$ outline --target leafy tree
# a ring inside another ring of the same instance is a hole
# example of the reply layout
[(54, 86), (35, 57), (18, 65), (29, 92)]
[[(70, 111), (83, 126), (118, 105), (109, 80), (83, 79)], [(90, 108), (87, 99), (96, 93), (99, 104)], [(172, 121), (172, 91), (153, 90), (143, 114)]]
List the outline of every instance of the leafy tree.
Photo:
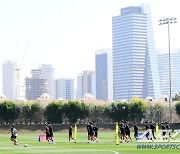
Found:
[(180, 118), (180, 102), (178, 102), (177, 104), (176, 102), (175, 109), (177, 114)]
[(99, 123), (105, 120), (105, 113), (104, 115), (105, 110), (105, 106), (99, 105), (95, 105), (91, 106), (91, 112), (90, 117), (91, 121), (93, 121), (97, 123)]
[(81, 107), (80, 116), (79, 118), (81, 119), (85, 119), (88, 115), (89, 117), (90, 112), (89, 105), (88, 107), (85, 103), (81, 103), (80, 106)]
[(152, 121), (156, 122), (161, 123), (163, 114), (164, 112), (164, 106), (163, 106), (159, 104), (154, 104), (156, 105), (151, 105), (147, 107), (146, 111), (145, 118), (151, 121)]
[(40, 115), (39, 114), (42, 108), (41, 108), (40, 104), (35, 103), (31, 105), (26, 105), (22, 106), (22, 113), (24, 117), (24, 118), (29, 120), (30, 124), (31, 125), (33, 118), (35, 120), (36, 118), (37, 120)]
[(76, 123), (78, 119), (84, 119), (87, 115), (88, 117), (89, 112), (88, 105), (87, 107), (84, 103), (80, 103), (77, 101), (70, 101), (66, 103), (65, 102), (63, 109), (64, 112), (66, 117), (69, 119), (69, 122), (74, 123)]
[(105, 109), (105, 114), (111, 119), (115, 122), (123, 120), (128, 120), (129, 114), (129, 107), (130, 107), (128, 103), (124, 102), (126, 103), (113, 103), (108, 107)]
[(180, 91), (177, 95), (176, 93), (175, 96), (171, 99), (174, 101), (180, 101)]
[(0, 115), (1, 119), (5, 121), (7, 123), (12, 122), (18, 118), (20, 114), (20, 109), (17, 105), (10, 101), (5, 101), (5, 102), (0, 104)]
[(55, 123), (62, 123), (63, 108), (63, 104), (60, 102), (53, 102), (49, 104), (48, 104), (45, 109), (44, 114), (44, 115), (46, 118), (48, 122)]
[(128, 113), (130, 113), (129, 117), (130, 115), (130, 120), (132, 121), (136, 121), (140, 122), (145, 115), (146, 107), (147, 107), (146, 103), (143, 99), (139, 98), (132, 98), (130, 101), (130, 112)]

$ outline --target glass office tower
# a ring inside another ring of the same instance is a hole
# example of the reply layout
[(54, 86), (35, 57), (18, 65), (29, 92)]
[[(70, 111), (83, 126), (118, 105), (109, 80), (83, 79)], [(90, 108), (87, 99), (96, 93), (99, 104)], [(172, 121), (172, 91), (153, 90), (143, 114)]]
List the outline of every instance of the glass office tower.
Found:
[(112, 29), (113, 63), (113, 99), (116, 101), (123, 99), (128, 100), (133, 97), (138, 97), (145, 98), (149, 96), (156, 98), (160, 97), (161, 93), (160, 83), (159, 76), (157, 60), (153, 35), (152, 22), (151, 20), (150, 7), (148, 4), (143, 4), (139, 6), (133, 6), (121, 9), (121, 15), (112, 18)]
[[(158, 57), (159, 71), (160, 75), (161, 91), (162, 95), (165, 95), (169, 97), (170, 92), (169, 76), (169, 54), (168, 49), (160, 49), (162, 50), (158, 50)], [(180, 92), (180, 58), (180, 49), (176, 48), (178, 49), (171, 49), (171, 87), (172, 95), (174, 98), (174, 95)]]

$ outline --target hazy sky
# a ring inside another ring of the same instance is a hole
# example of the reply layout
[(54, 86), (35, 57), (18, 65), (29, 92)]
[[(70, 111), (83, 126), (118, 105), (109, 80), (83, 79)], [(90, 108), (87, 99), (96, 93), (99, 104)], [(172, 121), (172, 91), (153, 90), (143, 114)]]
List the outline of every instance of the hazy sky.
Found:
[[(144, 2), (150, 3), (151, 5), (152, 16), (156, 48), (168, 48), (167, 33), (167, 25), (159, 26), (157, 21), (161, 18), (168, 17), (177, 17), (177, 21), (180, 22), (180, 17), (179, 0), (0, 0), (0, 93), (2, 89), (2, 62), (10, 59), (17, 60), (18, 66), (21, 70), (21, 83), (25, 77), (30, 75), (30, 70), (33, 68), (38, 68), (38, 64), (52, 64), (55, 69), (55, 77), (71, 77), (76, 78), (77, 74), (82, 72), (84, 70), (94, 70), (95, 64), (95, 51), (101, 49), (108, 48), (112, 48), (112, 16), (120, 15), (120, 9), (127, 6), (138, 5)], [(179, 39), (180, 33), (179, 25), (178, 23), (171, 26), (171, 47), (180, 47)]]

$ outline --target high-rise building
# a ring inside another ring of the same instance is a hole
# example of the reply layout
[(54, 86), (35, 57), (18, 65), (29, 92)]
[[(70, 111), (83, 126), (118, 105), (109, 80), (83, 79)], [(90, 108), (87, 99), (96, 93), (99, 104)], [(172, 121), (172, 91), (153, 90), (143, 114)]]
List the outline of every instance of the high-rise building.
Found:
[(45, 93), (48, 93), (48, 80), (42, 76), (42, 72), (41, 69), (33, 69), (31, 72), (32, 77), (26, 77), (25, 82), (25, 88), (26, 86), (25, 93), (25, 98), (28, 100), (35, 100), (39, 98), (40, 98), (41, 95)]
[(77, 100), (81, 99), (83, 96), (83, 75), (82, 74), (78, 74), (77, 79), (77, 89), (76, 96)]
[(121, 9), (121, 15), (116, 16), (112, 18), (112, 39), (113, 45), (112, 43), (113, 49), (113, 85), (114, 101), (124, 99), (128, 100), (133, 97), (138, 97), (145, 98), (148, 96), (155, 98), (161, 97), (161, 91), (159, 75), (156, 52), (155, 48), (151, 18), (150, 7), (148, 4), (143, 4), (139, 6), (133, 6)]
[(74, 83), (74, 79), (68, 78), (70, 79), (66, 78), (57, 78), (59, 79), (55, 79), (55, 98), (58, 99), (63, 98), (65, 100), (74, 100), (75, 98)]
[(96, 75), (96, 98), (100, 100), (113, 100), (113, 91), (111, 87), (113, 86), (112, 81), (112, 50), (110, 49), (102, 49), (104, 50), (100, 50), (96, 51), (95, 59)]
[[(162, 95), (165, 95), (169, 97), (170, 91), (169, 70), (169, 54), (168, 49), (160, 49), (162, 50), (158, 50), (158, 58), (159, 72), (160, 76), (161, 90)], [(180, 49), (171, 49), (171, 83), (171, 92), (172, 96), (180, 92)]]
[(96, 79), (95, 72), (93, 71), (83, 71), (83, 73), (78, 75), (77, 80), (77, 99), (81, 99), (86, 93), (89, 93), (95, 97), (96, 97), (96, 81), (95, 77)]
[(17, 66), (16, 62), (9, 60), (3, 63), (3, 65), (2, 70), (3, 68), (3, 92), (6, 97), (7, 98), (13, 100), (18, 100), (20, 96), (19, 97), (20, 93), (20, 85), (19, 81), (20, 77), (19, 70), (17, 67)]
[(45, 64), (47, 65), (43, 64), (44, 65), (40, 66), (42, 73), (42, 77), (43, 75), (46, 80), (47, 78), (48, 86), (48, 93), (53, 100), (54, 98), (54, 69), (51, 64)]

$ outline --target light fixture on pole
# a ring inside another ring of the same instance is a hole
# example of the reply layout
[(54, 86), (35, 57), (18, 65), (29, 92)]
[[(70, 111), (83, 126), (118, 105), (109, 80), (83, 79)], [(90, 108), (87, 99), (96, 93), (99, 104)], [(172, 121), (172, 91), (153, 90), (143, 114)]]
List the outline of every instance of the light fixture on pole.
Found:
[(170, 45), (170, 26), (168, 25), (175, 23), (177, 23), (177, 19), (175, 17), (171, 17), (169, 18), (164, 18), (159, 20), (159, 25), (163, 25), (167, 24), (168, 26), (168, 37), (169, 51), (169, 107), (170, 119), (171, 124), (172, 122), (172, 96), (171, 92), (172, 94), (171, 79), (171, 60)]

